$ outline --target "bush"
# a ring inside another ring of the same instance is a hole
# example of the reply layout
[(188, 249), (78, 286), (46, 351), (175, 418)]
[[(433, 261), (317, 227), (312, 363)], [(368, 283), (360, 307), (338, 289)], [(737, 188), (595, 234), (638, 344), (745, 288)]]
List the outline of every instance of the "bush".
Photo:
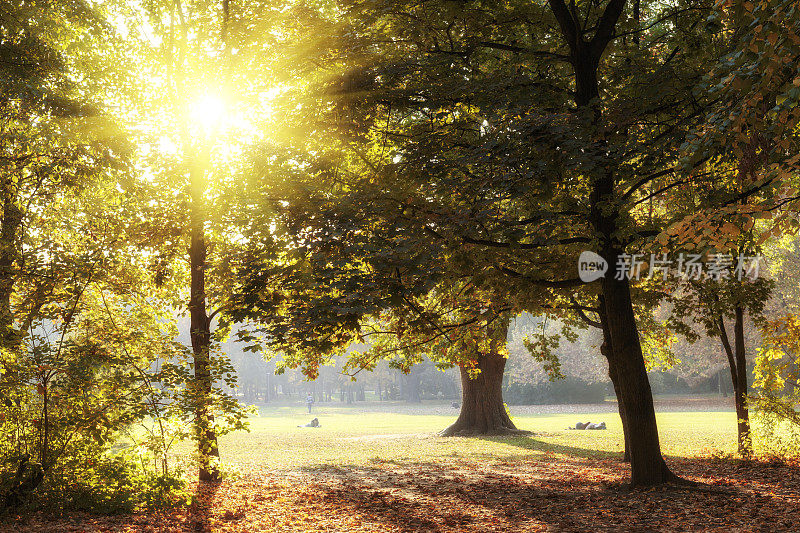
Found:
[[(185, 501), (184, 482), (168, 465), (171, 445), (188, 437), (198, 399), (186, 348), (174, 342), (167, 333), (134, 312), (140, 307), (123, 304), (124, 309), (110, 320), (105, 305), (98, 316), (87, 312), (87, 316), (75, 318), (68, 335), (31, 336), (31, 342), (12, 354), (0, 349), (0, 406), (0, 511), (22, 508), (117, 513), (145, 507), (171, 506)], [(215, 387), (212, 395), (217, 434), (244, 428), (246, 412), (235, 399)], [(234, 387), (233, 370), (223, 357), (214, 356), (211, 369), (213, 380)], [(47, 338), (61, 339), (51, 345)]]
[[(130, 454), (125, 453), (110, 455), (95, 448), (85, 448), (77, 453), (73, 453), (51, 470), (27, 501), (21, 502), (23, 509), (46, 509), (50, 512), (79, 511), (101, 514), (128, 513), (138, 509), (168, 508), (188, 504), (191, 496), (182, 472), (178, 471), (165, 475), (146, 469)], [(7, 460), (0, 471), (0, 490), (13, 486), (20, 460)], [(38, 465), (31, 463), (28, 476), (36, 474)]]
[(608, 385), (597, 382), (593, 383), (577, 378), (568, 377), (554, 382), (546, 381), (535, 384), (529, 383), (513, 383), (506, 386), (503, 393), (505, 401), (511, 405), (571, 404), (594, 403), (602, 403), (605, 399)]

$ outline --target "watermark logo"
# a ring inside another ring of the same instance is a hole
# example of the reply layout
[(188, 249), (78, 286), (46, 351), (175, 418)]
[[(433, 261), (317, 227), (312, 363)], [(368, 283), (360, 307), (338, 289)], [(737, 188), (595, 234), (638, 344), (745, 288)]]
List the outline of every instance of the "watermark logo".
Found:
[(590, 283), (603, 277), (608, 270), (608, 263), (602, 256), (590, 251), (585, 251), (580, 254), (578, 265), (578, 270), (579, 278), (585, 283)]
[[(736, 257), (729, 254), (688, 254), (680, 253), (676, 259), (671, 258), (666, 254), (620, 254), (616, 259), (614, 278), (618, 280), (629, 279), (637, 280), (660, 276), (665, 281), (670, 273), (686, 280), (695, 280), (710, 279), (716, 281), (735, 278), (740, 281), (747, 278), (754, 282), (759, 276), (762, 258), (759, 254), (754, 256), (740, 255)], [(604, 277), (609, 268), (607, 261), (599, 255), (590, 251), (584, 251), (579, 255), (578, 268), (579, 278), (586, 284)]]

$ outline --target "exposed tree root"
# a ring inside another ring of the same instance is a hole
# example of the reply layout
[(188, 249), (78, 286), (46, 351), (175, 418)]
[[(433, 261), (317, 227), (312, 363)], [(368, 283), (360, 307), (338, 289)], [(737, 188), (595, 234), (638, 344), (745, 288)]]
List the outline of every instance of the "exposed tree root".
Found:
[(482, 436), (521, 436), (532, 435), (533, 432), (526, 430), (521, 430), (516, 428), (502, 427), (487, 429), (483, 429), (475, 427), (466, 427), (459, 424), (454, 424), (438, 433), (439, 436), (448, 437), (459, 436), (459, 437)]

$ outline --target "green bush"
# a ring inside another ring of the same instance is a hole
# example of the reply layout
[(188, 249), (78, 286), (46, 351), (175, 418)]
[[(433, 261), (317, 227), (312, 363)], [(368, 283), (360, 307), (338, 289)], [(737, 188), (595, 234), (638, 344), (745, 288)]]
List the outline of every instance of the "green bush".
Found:
[[(22, 508), (30, 510), (37, 509), (46, 509), (50, 512), (81, 511), (99, 514), (109, 514), (128, 513), (138, 509), (168, 508), (188, 504), (191, 497), (186, 481), (179, 471), (165, 475), (144, 469), (132, 455), (126, 453), (110, 455), (94, 448), (71, 453), (68, 458), (51, 470), (27, 501), (23, 502)], [(7, 488), (13, 485), (19, 460), (7, 460), (0, 472), (0, 488)], [(27, 469), (34, 474), (38, 465), (33, 464)]]

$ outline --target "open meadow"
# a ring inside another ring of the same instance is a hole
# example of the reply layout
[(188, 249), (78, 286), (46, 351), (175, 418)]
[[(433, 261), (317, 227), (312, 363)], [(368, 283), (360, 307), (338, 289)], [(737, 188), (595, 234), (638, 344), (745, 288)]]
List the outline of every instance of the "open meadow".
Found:
[[(697, 487), (668, 486), (645, 490), (627, 489), (628, 467), (621, 462), (622, 432), (615, 404), (540, 406), (512, 406), (510, 410), (516, 426), (534, 432), (527, 437), (440, 437), (435, 434), (453, 420), (457, 412), (450, 404), (361, 403), (350, 407), (337, 402), (317, 405), (310, 416), (303, 405), (262, 406), (250, 422), (251, 432), (239, 432), (223, 437), (220, 444), (227, 475), (219, 485), (202, 485), (189, 509), (119, 518), (74, 514), (56, 519), (40, 514), (9, 525), (8, 531), (598, 531), (769, 531), (772, 526), (791, 530), (793, 517), (800, 511), (800, 470), (795, 465), (766, 462), (744, 462), (731, 458), (736, 446), (735, 416), (726, 398), (656, 399), (662, 445), (667, 462), (680, 475), (702, 484)], [(565, 428), (586, 420), (607, 422), (607, 431), (574, 431)], [(313, 417), (319, 418), (321, 428), (298, 428)], [(186, 459), (178, 452), (176, 462)]]
[[(317, 405), (310, 416), (303, 404), (296, 405), (260, 406), (258, 416), (250, 419), (250, 433), (238, 432), (221, 438), (221, 453), (231, 468), (258, 464), (271, 468), (300, 468), (318, 465), (365, 464), (376, 461), (447, 461), (454, 456), (503, 460), (539, 458), (549, 454), (569, 453), (594, 458), (615, 458), (623, 452), (622, 426), (614, 403), (577, 405), (509, 406), (513, 420), (518, 428), (534, 432), (533, 437), (442, 438), (435, 435), (454, 421), (458, 413), (449, 402), (411, 405), (400, 402), (378, 402), (348, 406), (335, 402)], [(735, 414), (722, 398), (703, 399), (665, 400), (660, 402), (664, 410), (657, 415), (664, 453), (668, 456), (690, 456), (734, 453), (736, 449)], [(567, 428), (586, 421), (607, 422), (607, 431), (572, 431)], [(296, 428), (314, 417), (320, 420), (321, 428)]]

